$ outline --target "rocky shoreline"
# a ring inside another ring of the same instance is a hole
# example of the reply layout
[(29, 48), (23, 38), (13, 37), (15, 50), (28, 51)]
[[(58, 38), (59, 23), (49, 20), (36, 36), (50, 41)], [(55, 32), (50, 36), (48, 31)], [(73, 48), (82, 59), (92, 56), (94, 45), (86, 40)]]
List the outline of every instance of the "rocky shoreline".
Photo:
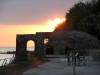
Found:
[(1, 54), (15, 54), (17, 52), (15, 51), (6, 51), (8, 52), (4, 52), (0, 53)]
[[(1, 54), (15, 54), (17, 52), (15, 51), (6, 51), (8, 52), (4, 52), (0, 53)], [(30, 53), (34, 51), (32, 51), (27, 51), (27, 53)]]

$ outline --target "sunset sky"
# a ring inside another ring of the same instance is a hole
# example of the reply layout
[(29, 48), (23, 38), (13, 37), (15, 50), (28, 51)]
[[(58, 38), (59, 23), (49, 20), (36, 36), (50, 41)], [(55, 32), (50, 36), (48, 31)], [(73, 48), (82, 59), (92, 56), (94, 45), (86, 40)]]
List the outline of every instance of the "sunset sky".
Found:
[[(64, 19), (65, 21), (65, 15), (72, 6), (76, 3), (80, 1), (80, 0), (4, 0), (0, 0), (0, 47), (4, 47), (15, 46), (16, 42), (15, 39), (16, 41), (16, 34), (35, 34), (37, 32), (52, 32), (54, 29), (56, 25), (57, 24), (63, 21)], [(89, 1), (87, 0), (81, 0), (82, 1)]]

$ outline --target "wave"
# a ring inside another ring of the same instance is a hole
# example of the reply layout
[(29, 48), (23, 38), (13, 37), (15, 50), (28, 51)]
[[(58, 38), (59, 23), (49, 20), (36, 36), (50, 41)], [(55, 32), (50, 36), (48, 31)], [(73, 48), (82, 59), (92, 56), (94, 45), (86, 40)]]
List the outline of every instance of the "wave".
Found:
[[(0, 47), (0, 53), (5, 53), (9, 52), (16, 51), (16, 47)], [(29, 47), (28, 46), (27, 51), (34, 51), (34, 47)]]

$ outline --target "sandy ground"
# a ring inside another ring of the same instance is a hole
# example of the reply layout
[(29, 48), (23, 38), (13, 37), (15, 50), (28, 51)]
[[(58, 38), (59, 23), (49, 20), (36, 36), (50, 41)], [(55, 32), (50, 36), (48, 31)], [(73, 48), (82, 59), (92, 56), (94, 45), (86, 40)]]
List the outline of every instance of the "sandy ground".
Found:
[[(22, 73), (21, 75), (73, 75), (73, 67), (74, 66), (70, 65), (68, 67), (67, 62), (61, 62), (61, 59), (64, 59), (64, 56), (62, 55), (58, 56), (60, 55), (56, 55), (56, 57), (61, 57), (59, 58), (49, 58), (50, 60), (50, 62), (45, 63), (38, 66), (34, 68), (32, 68)], [(76, 75), (100, 75), (100, 62), (95, 62), (91, 60), (93, 59), (90, 59), (88, 63), (85, 65), (77, 66), (75, 67), (75, 71)]]

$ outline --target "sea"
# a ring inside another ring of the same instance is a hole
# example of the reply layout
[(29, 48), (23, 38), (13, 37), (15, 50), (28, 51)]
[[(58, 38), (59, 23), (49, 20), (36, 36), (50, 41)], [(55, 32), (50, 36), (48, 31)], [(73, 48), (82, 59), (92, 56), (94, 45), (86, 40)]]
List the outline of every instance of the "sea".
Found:
[[(7, 52), (9, 52), (16, 51), (16, 47), (0, 47), (0, 66), (1, 66), (4, 60), (2, 59), (8, 58), (12, 58), (14, 54), (7, 54)], [(34, 47), (29, 47), (28, 46), (27, 51), (34, 51)], [(7, 59), (9, 63), (9, 61), (11, 60)]]

